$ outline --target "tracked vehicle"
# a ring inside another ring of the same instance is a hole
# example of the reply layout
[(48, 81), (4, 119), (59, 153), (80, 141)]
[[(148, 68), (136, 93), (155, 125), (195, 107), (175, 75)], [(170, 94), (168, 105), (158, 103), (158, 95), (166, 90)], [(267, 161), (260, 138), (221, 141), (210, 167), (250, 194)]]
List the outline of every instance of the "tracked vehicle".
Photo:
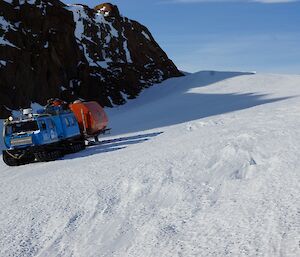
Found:
[(3, 136), (5, 145), (7, 149), (3, 151), (3, 160), (7, 165), (12, 166), (22, 165), (36, 161), (53, 161), (69, 153), (74, 153), (85, 149), (87, 140), (92, 137), (98, 142), (98, 135), (109, 131), (106, 127), (108, 122), (107, 116), (101, 106), (95, 102), (85, 102), (77, 101), (69, 105), (62, 101), (57, 99), (51, 99), (45, 108), (33, 113), (32, 109), (28, 109), (22, 110), (20, 117), (9, 117), (4, 123)]

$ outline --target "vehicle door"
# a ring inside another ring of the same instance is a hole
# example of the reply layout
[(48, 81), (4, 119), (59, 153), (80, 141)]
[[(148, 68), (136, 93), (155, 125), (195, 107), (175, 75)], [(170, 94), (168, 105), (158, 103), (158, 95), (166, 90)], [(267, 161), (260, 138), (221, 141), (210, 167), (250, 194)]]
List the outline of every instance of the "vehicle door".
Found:
[(47, 124), (46, 119), (42, 119), (40, 120), (39, 121), (39, 125), (42, 136), (43, 141), (44, 143), (48, 143), (50, 140), (50, 134), (49, 125), (47, 128)]
[(52, 142), (56, 142), (58, 139), (58, 135), (56, 126), (53, 120), (49, 118), (48, 120), (47, 118), (47, 125), (49, 129), (50, 139)]

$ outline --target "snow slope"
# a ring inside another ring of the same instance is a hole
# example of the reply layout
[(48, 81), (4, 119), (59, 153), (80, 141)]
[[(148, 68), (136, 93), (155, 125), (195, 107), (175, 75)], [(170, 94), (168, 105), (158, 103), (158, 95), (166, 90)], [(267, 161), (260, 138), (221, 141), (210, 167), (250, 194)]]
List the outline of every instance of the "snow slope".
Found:
[(109, 112), (113, 134), (103, 140), (102, 145), (93, 147), (55, 162), (34, 164), (10, 169), (0, 162), (0, 256), (169, 256), (300, 256), (300, 191), (300, 159), (300, 75), (283, 75), (213, 72), (201, 72), (184, 77), (169, 80), (144, 91), (139, 98)]

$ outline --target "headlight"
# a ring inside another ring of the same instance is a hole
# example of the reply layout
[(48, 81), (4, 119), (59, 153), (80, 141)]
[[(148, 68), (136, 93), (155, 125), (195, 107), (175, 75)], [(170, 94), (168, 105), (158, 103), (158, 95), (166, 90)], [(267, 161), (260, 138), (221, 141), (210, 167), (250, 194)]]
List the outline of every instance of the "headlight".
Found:
[(32, 144), (32, 136), (28, 136), (28, 137), (19, 138), (15, 138), (11, 139), (11, 144), (12, 146), (16, 146), (25, 145)]

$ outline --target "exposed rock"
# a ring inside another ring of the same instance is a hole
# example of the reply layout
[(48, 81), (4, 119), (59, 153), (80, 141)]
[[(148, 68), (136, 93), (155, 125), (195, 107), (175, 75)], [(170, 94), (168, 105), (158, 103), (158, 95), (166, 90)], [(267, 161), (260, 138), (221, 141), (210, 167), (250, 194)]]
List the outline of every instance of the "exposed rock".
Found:
[(109, 3), (102, 3), (104, 4), (97, 5), (94, 9), (98, 12), (102, 14), (106, 17), (120, 17), (120, 13), (118, 7)]
[(105, 106), (124, 104), (127, 98), (135, 98), (143, 88), (168, 78), (182, 75), (173, 63), (155, 41), (148, 29), (137, 22), (121, 16), (117, 7), (108, 3), (100, 5), (92, 9), (83, 5), (65, 5), (57, 0), (0, 0), (0, 115), (5, 118), (8, 114), (7, 109), (16, 109), (29, 106), (32, 101), (45, 105), (47, 98), (58, 97), (71, 101), (80, 98), (88, 100), (96, 100)]

